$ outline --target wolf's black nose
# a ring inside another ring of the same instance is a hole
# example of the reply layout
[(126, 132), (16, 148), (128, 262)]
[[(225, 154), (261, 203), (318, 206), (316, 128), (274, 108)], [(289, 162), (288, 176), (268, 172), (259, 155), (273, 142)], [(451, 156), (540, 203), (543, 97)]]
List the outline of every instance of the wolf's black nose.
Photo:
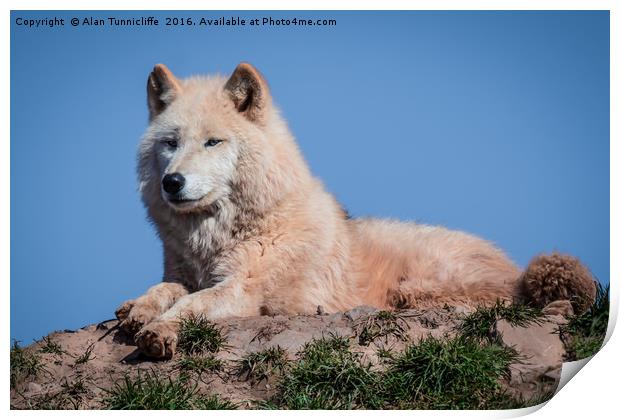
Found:
[(185, 178), (179, 173), (171, 173), (173, 174), (168, 174), (164, 176), (163, 181), (162, 179), (163, 188), (167, 193), (171, 194), (175, 194), (179, 192), (183, 188), (185, 184)]

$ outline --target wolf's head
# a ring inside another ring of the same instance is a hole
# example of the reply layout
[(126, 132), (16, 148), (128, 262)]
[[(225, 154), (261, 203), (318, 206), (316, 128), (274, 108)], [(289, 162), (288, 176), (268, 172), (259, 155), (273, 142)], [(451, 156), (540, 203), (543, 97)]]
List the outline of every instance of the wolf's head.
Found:
[[(165, 65), (157, 64), (148, 77), (147, 92), (150, 123), (141, 143), (139, 175), (142, 193), (148, 206), (161, 201), (176, 213), (193, 213), (212, 208), (214, 204), (236, 194), (257, 205), (266, 205), (271, 195), (285, 191), (290, 183), (287, 178), (298, 178), (305, 165), (296, 164), (298, 152), (291, 135), (273, 105), (267, 84), (261, 74), (251, 64), (241, 63), (228, 79), (221, 77), (194, 77), (183, 80), (177, 79)], [(303, 168), (291, 171), (290, 162)]]

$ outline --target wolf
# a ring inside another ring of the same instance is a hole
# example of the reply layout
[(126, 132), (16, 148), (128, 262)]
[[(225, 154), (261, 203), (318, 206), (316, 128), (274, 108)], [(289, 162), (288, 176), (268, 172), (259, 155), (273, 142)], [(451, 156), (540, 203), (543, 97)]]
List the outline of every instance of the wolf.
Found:
[(121, 328), (133, 335), (140, 350), (152, 358), (170, 358), (175, 353), (180, 317), (200, 315), (212, 319), (280, 314), (310, 314), (320, 306), (327, 312), (343, 311), (361, 305), (392, 309), (436, 307), (446, 305), (476, 306), (497, 301), (517, 301), (552, 310), (583, 312), (592, 304), (597, 288), (589, 270), (575, 258), (557, 253), (536, 256), (524, 270), (519, 269), (503, 252), (489, 242), (469, 234), (441, 227), (387, 220), (349, 218), (344, 209), (309, 170), (283, 117), (274, 103), (266, 79), (252, 64), (240, 63), (229, 77), (201, 76), (179, 79), (163, 64), (156, 65), (147, 80), (148, 127), (141, 140), (138, 153), (139, 190), (148, 215), (163, 243), (163, 280), (141, 296), (123, 303), (116, 312)]

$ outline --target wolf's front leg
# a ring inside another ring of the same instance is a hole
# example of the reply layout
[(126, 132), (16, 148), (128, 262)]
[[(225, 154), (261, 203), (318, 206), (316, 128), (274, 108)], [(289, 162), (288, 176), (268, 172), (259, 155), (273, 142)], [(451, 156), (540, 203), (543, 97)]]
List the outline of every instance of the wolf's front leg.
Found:
[(260, 315), (259, 291), (255, 288), (249, 287), (240, 280), (230, 279), (211, 287), (182, 297), (166, 312), (140, 330), (136, 336), (136, 343), (142, 352), (148, 356), (159, 358), (169, 358), (174, 355), (176, 348), (180, 318), (187, 316), (195, 316), (202, 315), (210, 319), (215, 319), (233, 316), (251, 316)]
[(163, 282), (152, 287), (142, 296), (136, 299), (127, 301), (118, 308), (115, 313), (117, 318), (121, 321), (120, 328), (133, 335), (145, 325), (153, 320), (169, 309), (180, 298), (188, 294), (187, 288), (179, 283), (169, 282)]

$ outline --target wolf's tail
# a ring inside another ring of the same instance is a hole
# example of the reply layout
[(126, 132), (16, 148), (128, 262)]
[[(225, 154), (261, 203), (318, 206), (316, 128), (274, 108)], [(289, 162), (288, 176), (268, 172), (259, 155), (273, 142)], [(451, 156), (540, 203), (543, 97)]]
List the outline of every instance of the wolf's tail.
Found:
[(580, 314), (586, 311), (594, 303), (596, 296), (596, 282), (590, 272), (577, 258), (557, 253), (549, 255), (540, 255), (533, 258), (521, 276), (523, 291), (523, 295), (528, 303), (541, 308), (554, 301), (567, 300), (571, 302), (575, 314)]

